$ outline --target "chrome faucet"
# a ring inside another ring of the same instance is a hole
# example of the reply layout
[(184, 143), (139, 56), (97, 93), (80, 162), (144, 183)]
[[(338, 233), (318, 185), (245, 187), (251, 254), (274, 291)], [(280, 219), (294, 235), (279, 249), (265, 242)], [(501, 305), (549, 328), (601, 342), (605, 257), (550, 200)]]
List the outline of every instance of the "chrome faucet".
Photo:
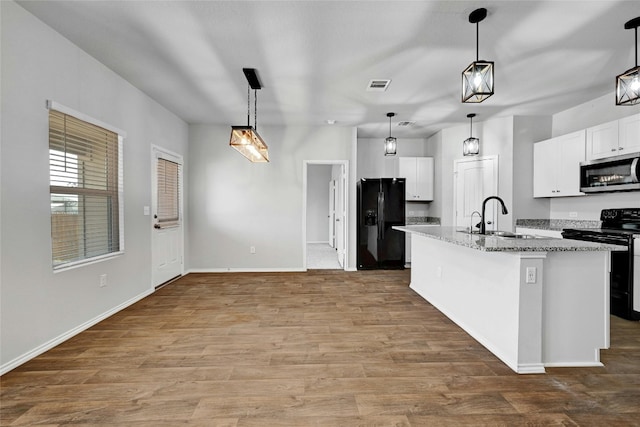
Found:
[[(471, 214), (470, 221), (469, 233), (473, 233), (473, 229), (474, 227), (473, 222), (473, 218), (476, 213), (480, 218), (480, 221), (482, 221), (482, 217), (479, 211), (473, 211)], [(474, 226), (476, 227), (480, 227), (480, 223), (479, 223)]]
[(485, 214), (486, 204), (490, 199), (495, 199), (501, 204), (502, 208), (502, 214), (507, 215), (508, 211), (503, 200), (497, 196), (490, 196), (486, 198), (482, 203), (481, 218), (480, 229), (479, 234), (486, 234), (486, 229)]

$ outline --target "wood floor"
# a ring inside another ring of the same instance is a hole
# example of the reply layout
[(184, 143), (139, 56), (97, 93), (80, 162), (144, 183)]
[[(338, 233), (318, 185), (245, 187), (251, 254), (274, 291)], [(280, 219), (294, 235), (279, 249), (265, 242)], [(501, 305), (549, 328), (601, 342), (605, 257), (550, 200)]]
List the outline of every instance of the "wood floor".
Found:
[(409, 271), (353, 272), (314, 270), (304, 273), (235, 274), (191, 274), (1, 377), (1, 425), (150, 426), (421, 426), (444, 425), (462, 426), (531, 425), (640, 426), (640, 324), (612, 317), (612, 349), (602, 352), (603, 368), (555, 368), (542, 375), (518, 375), (408, 288)]

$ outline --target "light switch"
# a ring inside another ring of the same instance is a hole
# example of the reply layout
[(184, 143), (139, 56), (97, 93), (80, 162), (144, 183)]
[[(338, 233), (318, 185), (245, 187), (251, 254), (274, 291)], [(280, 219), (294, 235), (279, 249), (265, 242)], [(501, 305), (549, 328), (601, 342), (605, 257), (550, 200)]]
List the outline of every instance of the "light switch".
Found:
[(144, 206), (143, 211), (145, 216), (149, 216), (150, 214), (150, 207), (148, 206)]

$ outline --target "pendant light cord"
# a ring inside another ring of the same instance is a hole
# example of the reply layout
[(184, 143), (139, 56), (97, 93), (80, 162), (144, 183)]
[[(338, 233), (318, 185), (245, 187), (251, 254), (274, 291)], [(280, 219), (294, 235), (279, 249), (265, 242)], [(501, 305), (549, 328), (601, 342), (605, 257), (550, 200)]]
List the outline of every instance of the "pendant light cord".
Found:
[(247, 89), (247, 106), (248, 104), (247, 111), (247, 125), (249, 128), (250, 124), (250, 88), (248, 84)]
[(470, 117), (470, 138), (472, 138), (472, 125), (473, 117)]
[(257, 130), (257, 90), (254, 89), (254, 125), (256, 132)]
[(476, 62), (479, 61), (479, 22), (476, 22)]
[(638, 67), (638, 28), (636, 25), (635, 30), (635, 66)]

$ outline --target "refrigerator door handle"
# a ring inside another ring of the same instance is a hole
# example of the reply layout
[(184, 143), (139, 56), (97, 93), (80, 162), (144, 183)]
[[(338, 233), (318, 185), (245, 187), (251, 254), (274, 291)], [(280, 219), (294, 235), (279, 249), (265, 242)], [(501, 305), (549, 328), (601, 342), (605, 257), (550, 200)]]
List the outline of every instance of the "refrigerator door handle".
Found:
[(384, 201), (385, 201), (383, 192), (378, 192), (378, 224), (377, 222), (378, 229), (378, 239), (380, 240), (384, 239), (384, 220), (385, 222), (384, 213)]

